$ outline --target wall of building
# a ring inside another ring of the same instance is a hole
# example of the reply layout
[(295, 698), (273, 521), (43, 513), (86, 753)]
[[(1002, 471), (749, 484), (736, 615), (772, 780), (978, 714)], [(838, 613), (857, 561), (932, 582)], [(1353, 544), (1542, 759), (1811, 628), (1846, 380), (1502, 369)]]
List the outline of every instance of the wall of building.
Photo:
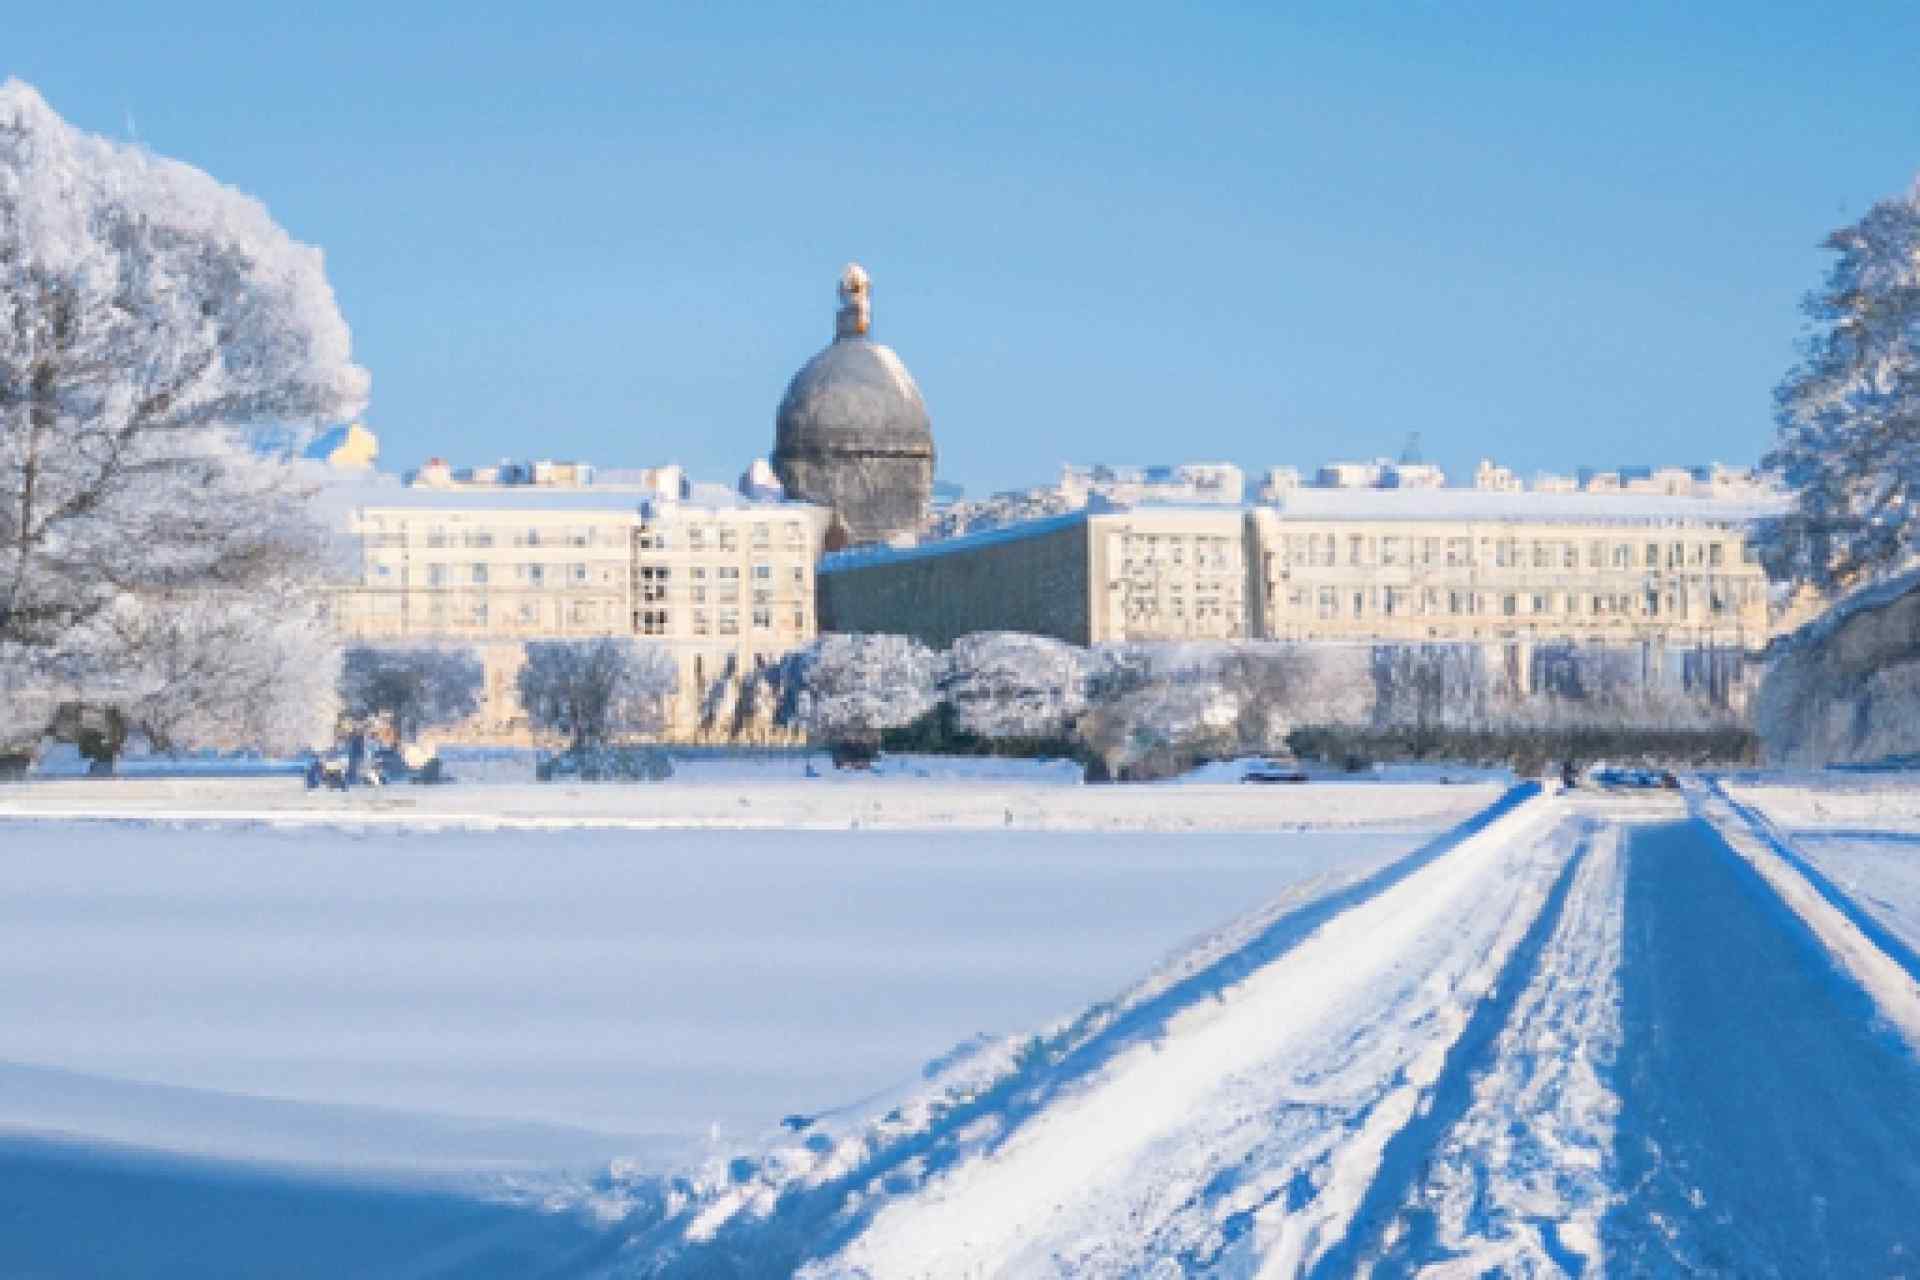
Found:
[(900, 633), (941, 648), (974, 631), (1011, 630), (1046, 635), (1084, 645), (1091, 642), (1088, 518), (1076, 515), (903, 551), (854, 552), (828, 558), (819, 575), (820, 626), (823, 631)]
[(1765, 571), (1747, 551), (1743, 525), (1719, 520), (1407, 520), (1300, 518), (1260, 509), (1249, 516), (1253, 624), (1259, 634), (1272, 639), (1507, 640), (1633, 643), (1761, 648), (1771, 633)]

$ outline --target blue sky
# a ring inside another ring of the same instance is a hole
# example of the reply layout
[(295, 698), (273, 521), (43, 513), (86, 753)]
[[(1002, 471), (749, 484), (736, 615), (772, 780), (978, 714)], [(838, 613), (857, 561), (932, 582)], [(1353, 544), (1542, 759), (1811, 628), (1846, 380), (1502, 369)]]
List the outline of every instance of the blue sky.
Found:
[(728, 479), (771, 446), (772, 414), (788, 376), (831, 336), (834, 278), (849, 258), (874, 274), (876, 336), (900, 351), (930, 403), (942, 477), (975, 493), (1051, 479), (1061, 461), (1223, 459), (1255, 466), (1396, 453), (1416, 429), (1427, 457), (1460, 472), (1488, 452), (1524, 471), (1637, 461), (1755, 461), (1770, 439), (1770, 391), (1793, 358), (1799, 298), (1824, 272), (1821, 235), (1909, 184), (1920, 165), (1920, 11), (1909, 5), (1545, 4), (671, 6), (395, 6), (352, 1), (303, 17), (252, 4), (38, 6), (7, 18), (0, 71), (31, 81), (68, 120), (191, 162), (260, 197), (295, 236), (320, 246), (375, 390), (368, 416), (392, 465), (539, 455), (635, 466), (677, 459), (703, 478)]

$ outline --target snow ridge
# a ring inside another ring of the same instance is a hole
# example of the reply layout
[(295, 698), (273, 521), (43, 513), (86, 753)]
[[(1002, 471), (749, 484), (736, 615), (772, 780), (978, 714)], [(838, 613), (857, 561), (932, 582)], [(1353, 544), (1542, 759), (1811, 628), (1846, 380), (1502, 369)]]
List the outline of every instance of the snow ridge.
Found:
[(1619, 1103), (1611, 1078), (1621, 1039), (1620, 969), (1624, 929), (1625, 865), (1619, 827), (1598, 827), (1587, 838), (1552, 932), (1505, 1019), (1487, 1063), (1475, 1074), (1469, 1104), (1432, 1152), (1422, 1179), (1383, 1234), (1388, 1268), (1435, 1276), (1549, 1276), (1600, 1268), (1601, 1220), (1615, 1201), (1612, 1154)]
[(1732, 799), (1716, 779), (1689, 796), (1697, 812), (1717, 829), (1727, 844), (1758, 872), (1788, 908), (1802, 919), (1841, 970), (1864, 988), (1882, 1015), (1915, 1052), (1920, 1054), (1920, 958), (1810, 866), (1760, 813)]
[(635, 1275), (760, 1274), (795, 1269), (810, 1277), (955, 1274), (1130, 1275), (1162, 1267), (1195, 1274), (1296, 1274), (1341, 1239), (1377, 1173), (1385, 1147), (1426, 1104), (1449, 1051), (1536, 922), (1574, 854), (1580, 827), (1558, 821), (1564, 808), (1530, 784), (1415, 856), (1304, 906), (1290, 902), (1232, 937), (1215, 938), (1114, 1005), (1097, 1007), (1051, 1036), (986, 1043), (864, 1130), (801, 1120), (804, 1136), (668, 1186), (635, 1182), (625, 1258)]

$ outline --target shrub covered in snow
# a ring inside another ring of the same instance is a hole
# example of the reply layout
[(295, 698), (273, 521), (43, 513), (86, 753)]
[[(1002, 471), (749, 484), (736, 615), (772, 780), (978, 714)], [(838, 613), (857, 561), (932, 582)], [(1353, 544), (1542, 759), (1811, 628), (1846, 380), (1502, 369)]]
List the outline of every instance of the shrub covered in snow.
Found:
[(1055, 639), (1015, 632), (981, 632), (961, 637), (951, 648), (939, 695), (951, 707), (954, 727), (962, 733), (985, 739), (1049, 740), (1065, 738), (1087, 706), (1087, 681), (1095, 663), (1087, 650)]
[(882, 731), (910, 724), (933, 709), (939, 700), (938, 687), (947, 667), (944, 657), (910, 637), (886, 634), (830, 633), (790, 655), (770, 679), (777, 680), (783, 696), (779, 719), (821, 741), (877, 739)]

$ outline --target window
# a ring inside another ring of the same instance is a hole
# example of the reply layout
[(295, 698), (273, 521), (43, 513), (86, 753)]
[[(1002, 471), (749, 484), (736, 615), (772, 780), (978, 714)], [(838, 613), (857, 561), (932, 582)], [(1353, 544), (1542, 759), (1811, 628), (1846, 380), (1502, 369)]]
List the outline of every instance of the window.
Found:
[(766, 607), (755, 607), (752, 612), (752, 625), (755, 630), (771, 630), (771, 609)]
[(796, 547), (804, 545), (804, 537), (802, 525), (796, 521), (787, 521), (784, 526), (785, 538), (787, 545)]
[(433, 564), (428, 567), (428, 586), (433, 587), (444, 587), (447, 582), (447, 566), (440, 564)]
[(764, 549), (769, 545), (770, 527), (767, 523), (762, 522), (753, 524), (751, 531), (751, 545), (757, 549)]
[(706, 544), (706, 531), (704, 526), (698, 525), (688, 527), (688, 544), (691, 549), (700, 550), (704, 549)]
[(1548, 595), (1536, 593), (1532, 598), (1532, 612), (1537, 615), (1543, 615), (1550, 612)]
[(586, 584), (589, 580), (588, 566), (583, 563), (577, 563), (571, 566), (571, 580), (576, 584)]
[(1502, 613), (1506, 616), (1517, 616), (1517, 597), (1512, 594), (1506, 594), (1502, 600)]
[(736, 550), (738, 545), (737, 530), (730, 526), (721, 526), (718, 532), (719, 548), (723, 551)]
[(543, 585), (545, 580), (545, 567), (537, 562), (526, 565), (526, 575), (529, 582), (535, 586)]
[(752, 566), (752, 576), (758, 582), (770, 581), (772, 576), (772, 569), (769, 564), (759, 563)]
[(470, 566), (470, 579), (473, 584), (484, 585), (488, 582), (488, 566), (484, 563), (475, 562)]
[(539, 607), (536, 601), (521, 601), (518, 607), (518, 619), (521, 624), (530, 626), (539, 623)]
[(1618, 569), (1630, 568), (1632, 555), (1631, 548), (1628, 544), (1616, 544), (1613, 550), (1613, 568)]
[(718, 630), (720, 635), (727, 636), (737, 635), (739, 630), (739, 612), (737, 608), (720, 608), (718, 619)]
[(1647, 543), (1645, 549), (1644, 567), (1648, 569), (1656, 569), (1659, 565), (1660, 553), (1659, 544), (1655, 543)]
[(702, 636), (708, 635), (710, 631), (710, 620), (708, 612), (703, 609), (694, 609), (692, 617), (692, 628), (695, 635)]
[(1360, 535), (1350, 535), (1348, 539), (1348, 549), (1349, 553), (1348, 564), (1353, 565), (1361, 565), (1364, 540)]
[(1708, 562), (1710, 567), (1718, 568), (1723, 566), (1724, 556), (1724, 546), (1719, 543), (1713, 543), (1708, 546)]
[(1324, 587), (1319, 590), (1318, 599), (1318, 616), (1323, 619), (1329, 619), (1335, 617), (1337, 612), (1337, 600), (1334, 588)]
[(1381, 564), (1390, 566), (1398, 564), (1400, 560), (1400, 538), (1388, 536), (1381, 541)]
[(641, 612), (641, 634), (658, 637), (667, 633), (669, 624), (669, 613), (663, 609), (648, 609)]

